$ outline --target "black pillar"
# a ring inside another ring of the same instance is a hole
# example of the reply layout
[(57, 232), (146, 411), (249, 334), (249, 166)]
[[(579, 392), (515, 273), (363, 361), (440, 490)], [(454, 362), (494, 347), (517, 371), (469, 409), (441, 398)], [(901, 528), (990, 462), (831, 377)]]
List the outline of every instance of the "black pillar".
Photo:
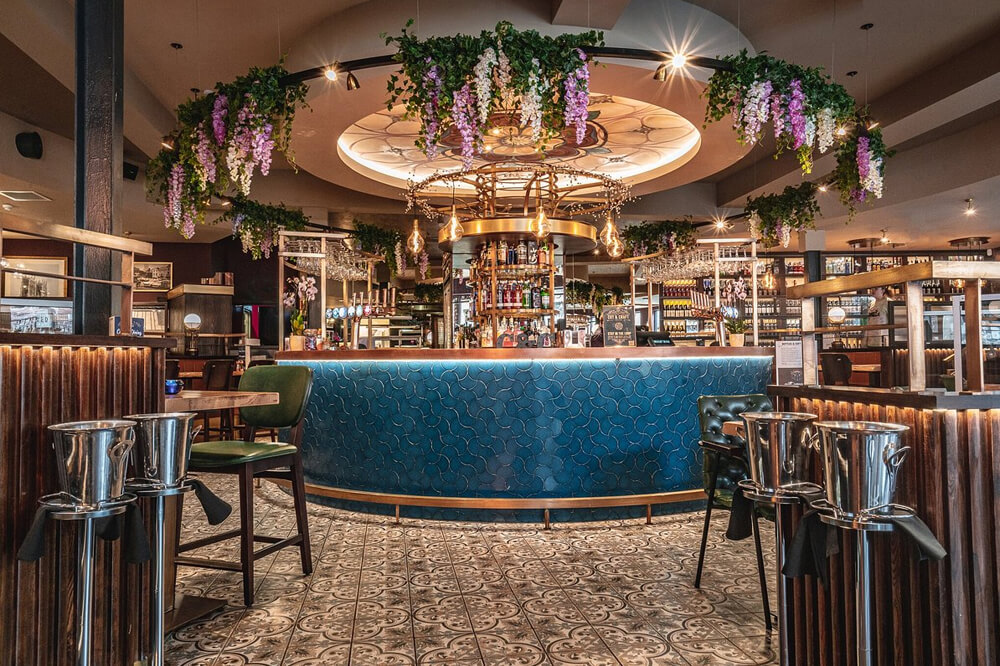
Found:
[[(78, 0), (76, 4), (75, 215), (75, 227), (107, 233), (117, 231), (119, 226), (122, 194), (123, 142), (123, 0)], [(74, 286), (74, 329), (77, 334), (106, 335), (112, 310), (111, 286), (78, 282)], [(112, 252), (102, 248), (77, 246), (74, 261), (74, 275), (92, 278), (112, 279)]]
[[(807, 282), (816, 282), (822, 280), (822, 263), (823, 261), (821, 252), (816, 250), (804, 251), (804, 266)], [(814, 305), (815, 311), (815, 327), (823, 326), (821, 298), (817, 298)]]

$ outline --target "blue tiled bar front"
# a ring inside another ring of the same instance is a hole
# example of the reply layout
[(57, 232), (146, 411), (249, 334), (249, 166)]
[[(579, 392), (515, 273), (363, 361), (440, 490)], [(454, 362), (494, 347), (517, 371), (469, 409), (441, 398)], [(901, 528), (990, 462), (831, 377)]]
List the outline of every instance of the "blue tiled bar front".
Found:
[[(684, 492), (702, 487), (696, 402), (698, 395), (763, 392), (771, 376), (771, 355), (759, 349), (664, 348), (656, 349), (450, 350), (398, 350), (346, 352), (290, 352), (279, 355), (280, 364), (306, 364), (316, 372), (313, 391), (306, 416), (302, 444), (306, 480), (314, 497), (359, 499), (340, 490), (372, 493), (371, 501), (412, 506), (413, 498), (572, 498), (674, 493), (678, 502), (695, 496)], [(483, 518), (484, 514), (425, 508), (407, 510), (407, 514)], [(608, 516), (606, 511), (573, 514), (579, 518)], [(506, 508), (494, 502), (483, 502), (481, 508)], [(537, 520), (537, 509), (520, 517)], [(386, 495), (411, 496), (401, 502)]]

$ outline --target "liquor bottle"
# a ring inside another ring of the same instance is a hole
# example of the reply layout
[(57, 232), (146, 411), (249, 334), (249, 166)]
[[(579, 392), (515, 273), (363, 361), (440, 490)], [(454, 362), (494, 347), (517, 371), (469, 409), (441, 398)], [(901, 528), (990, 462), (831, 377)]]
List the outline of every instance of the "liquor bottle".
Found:
[(534, 240), (529, 240), (527, 247), (527, 262), (531, 265), (536, 265), (538, 262), (538, 243)]
[(540, 289), (541, 308), (549, 308), (549, 293), (547, 285), (543, 283)]
[(536, 286), (532, 288), (531, 296), (532, 298), (532, 308), (537, 309), (542, 309), (541, 300), (541, 290), (539, 286)]
[(508, 249), (507, 244), (505, 240), (501, 240), (498, 246), (497, 253), (497, 265), (503, 265), (507, 263), (507, 255)]
[(547, 265), (548, 261), (548, 248), (546, 243), (542, 242), (543, 243), (539, 243), (537, 250), (538, 255), (537, 260), (538, 265), (542, 266)]
[(522, 240), (518, 243), (517, 250), (517, 263), (523, 265), (527, 264), (527, 246), (526, 241)]

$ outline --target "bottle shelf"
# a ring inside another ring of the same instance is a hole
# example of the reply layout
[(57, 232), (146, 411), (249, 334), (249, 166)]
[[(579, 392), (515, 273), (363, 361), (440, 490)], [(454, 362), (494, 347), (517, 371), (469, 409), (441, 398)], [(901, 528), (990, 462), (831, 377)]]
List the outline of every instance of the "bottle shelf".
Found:
[(487, 266), (480, 266), (479, 271), (483, 273), (488, 273), (495, 274), (499, 279), (508, 278), (518, 278), (548, 276), (551, 271), (550, 264), (501, 264), (495, 266), (491, 265)]
[(494, 316), (520, 318), (518, 317), (528, 318), (550, 316), (556, 314), (556, 310), (552, 309), (536, 309), (511, 308), (507, 309), (489, 309), (477, 314), (477, 317), (490, 317)]

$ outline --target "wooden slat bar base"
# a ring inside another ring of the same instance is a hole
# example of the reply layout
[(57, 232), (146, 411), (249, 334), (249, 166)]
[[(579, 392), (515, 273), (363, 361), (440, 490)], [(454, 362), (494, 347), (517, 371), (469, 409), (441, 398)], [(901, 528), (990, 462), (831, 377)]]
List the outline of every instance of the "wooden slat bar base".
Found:
[[(1000, 663), (1000, 639), (998, 609), (1000, 602), (1000, 531), (996, 528), (1000, 513), (1000, 409), (930, 409), (865, 403), (862, 392), (855, 401), (833, 393), (831, 399), (791, 397), (787, 393), (778, 399), (779, 410), (816, 413), (823, 420), (864, 420), (907, 424), (911, 429), (905, 440), (913, 449), (901, 468), (896, 501), (914, 508), (949, 553), (941, 562), (918, 563), (902, 535), (872, 534), (873, 554), (873, 614), (875, 662), (881, 666), (969, 666)], [(830, 586), (826, 590), (812, 577), (794, 581), (786, 611), (793, 627), (791, 663), (830, 666), (850, 666), (854, 653), (854, 533), (840, 530), (840, 553), (828, 559)], [(793, 523), (798, 523), (802, 512), (796, 508)]]
[[(116, 338), (53, 336), (52, 343), (66, 346), (48, 346), (36, 336), (5, 335), (0, 342), (0, 609), (0, 663), (22, 666), (62, 666), (74, 663), (76, 535), (79, 524), (48, 521), (46, 555), (37, 563), (16, 562), (15, 554), (31, 524), (39, 496), (59, 490), (51, 438), (45, 426), (62, 422), (162, 411), (166, 349), (131, 339), (120, 346)], [(94, 586), (93, 663), (111, 666), (130, 666), (149, 652), (150, 629), (149, 598), (151, 588), (148, 565), (138, 566), (125, 563), (120, 543), (97, 540)]]

